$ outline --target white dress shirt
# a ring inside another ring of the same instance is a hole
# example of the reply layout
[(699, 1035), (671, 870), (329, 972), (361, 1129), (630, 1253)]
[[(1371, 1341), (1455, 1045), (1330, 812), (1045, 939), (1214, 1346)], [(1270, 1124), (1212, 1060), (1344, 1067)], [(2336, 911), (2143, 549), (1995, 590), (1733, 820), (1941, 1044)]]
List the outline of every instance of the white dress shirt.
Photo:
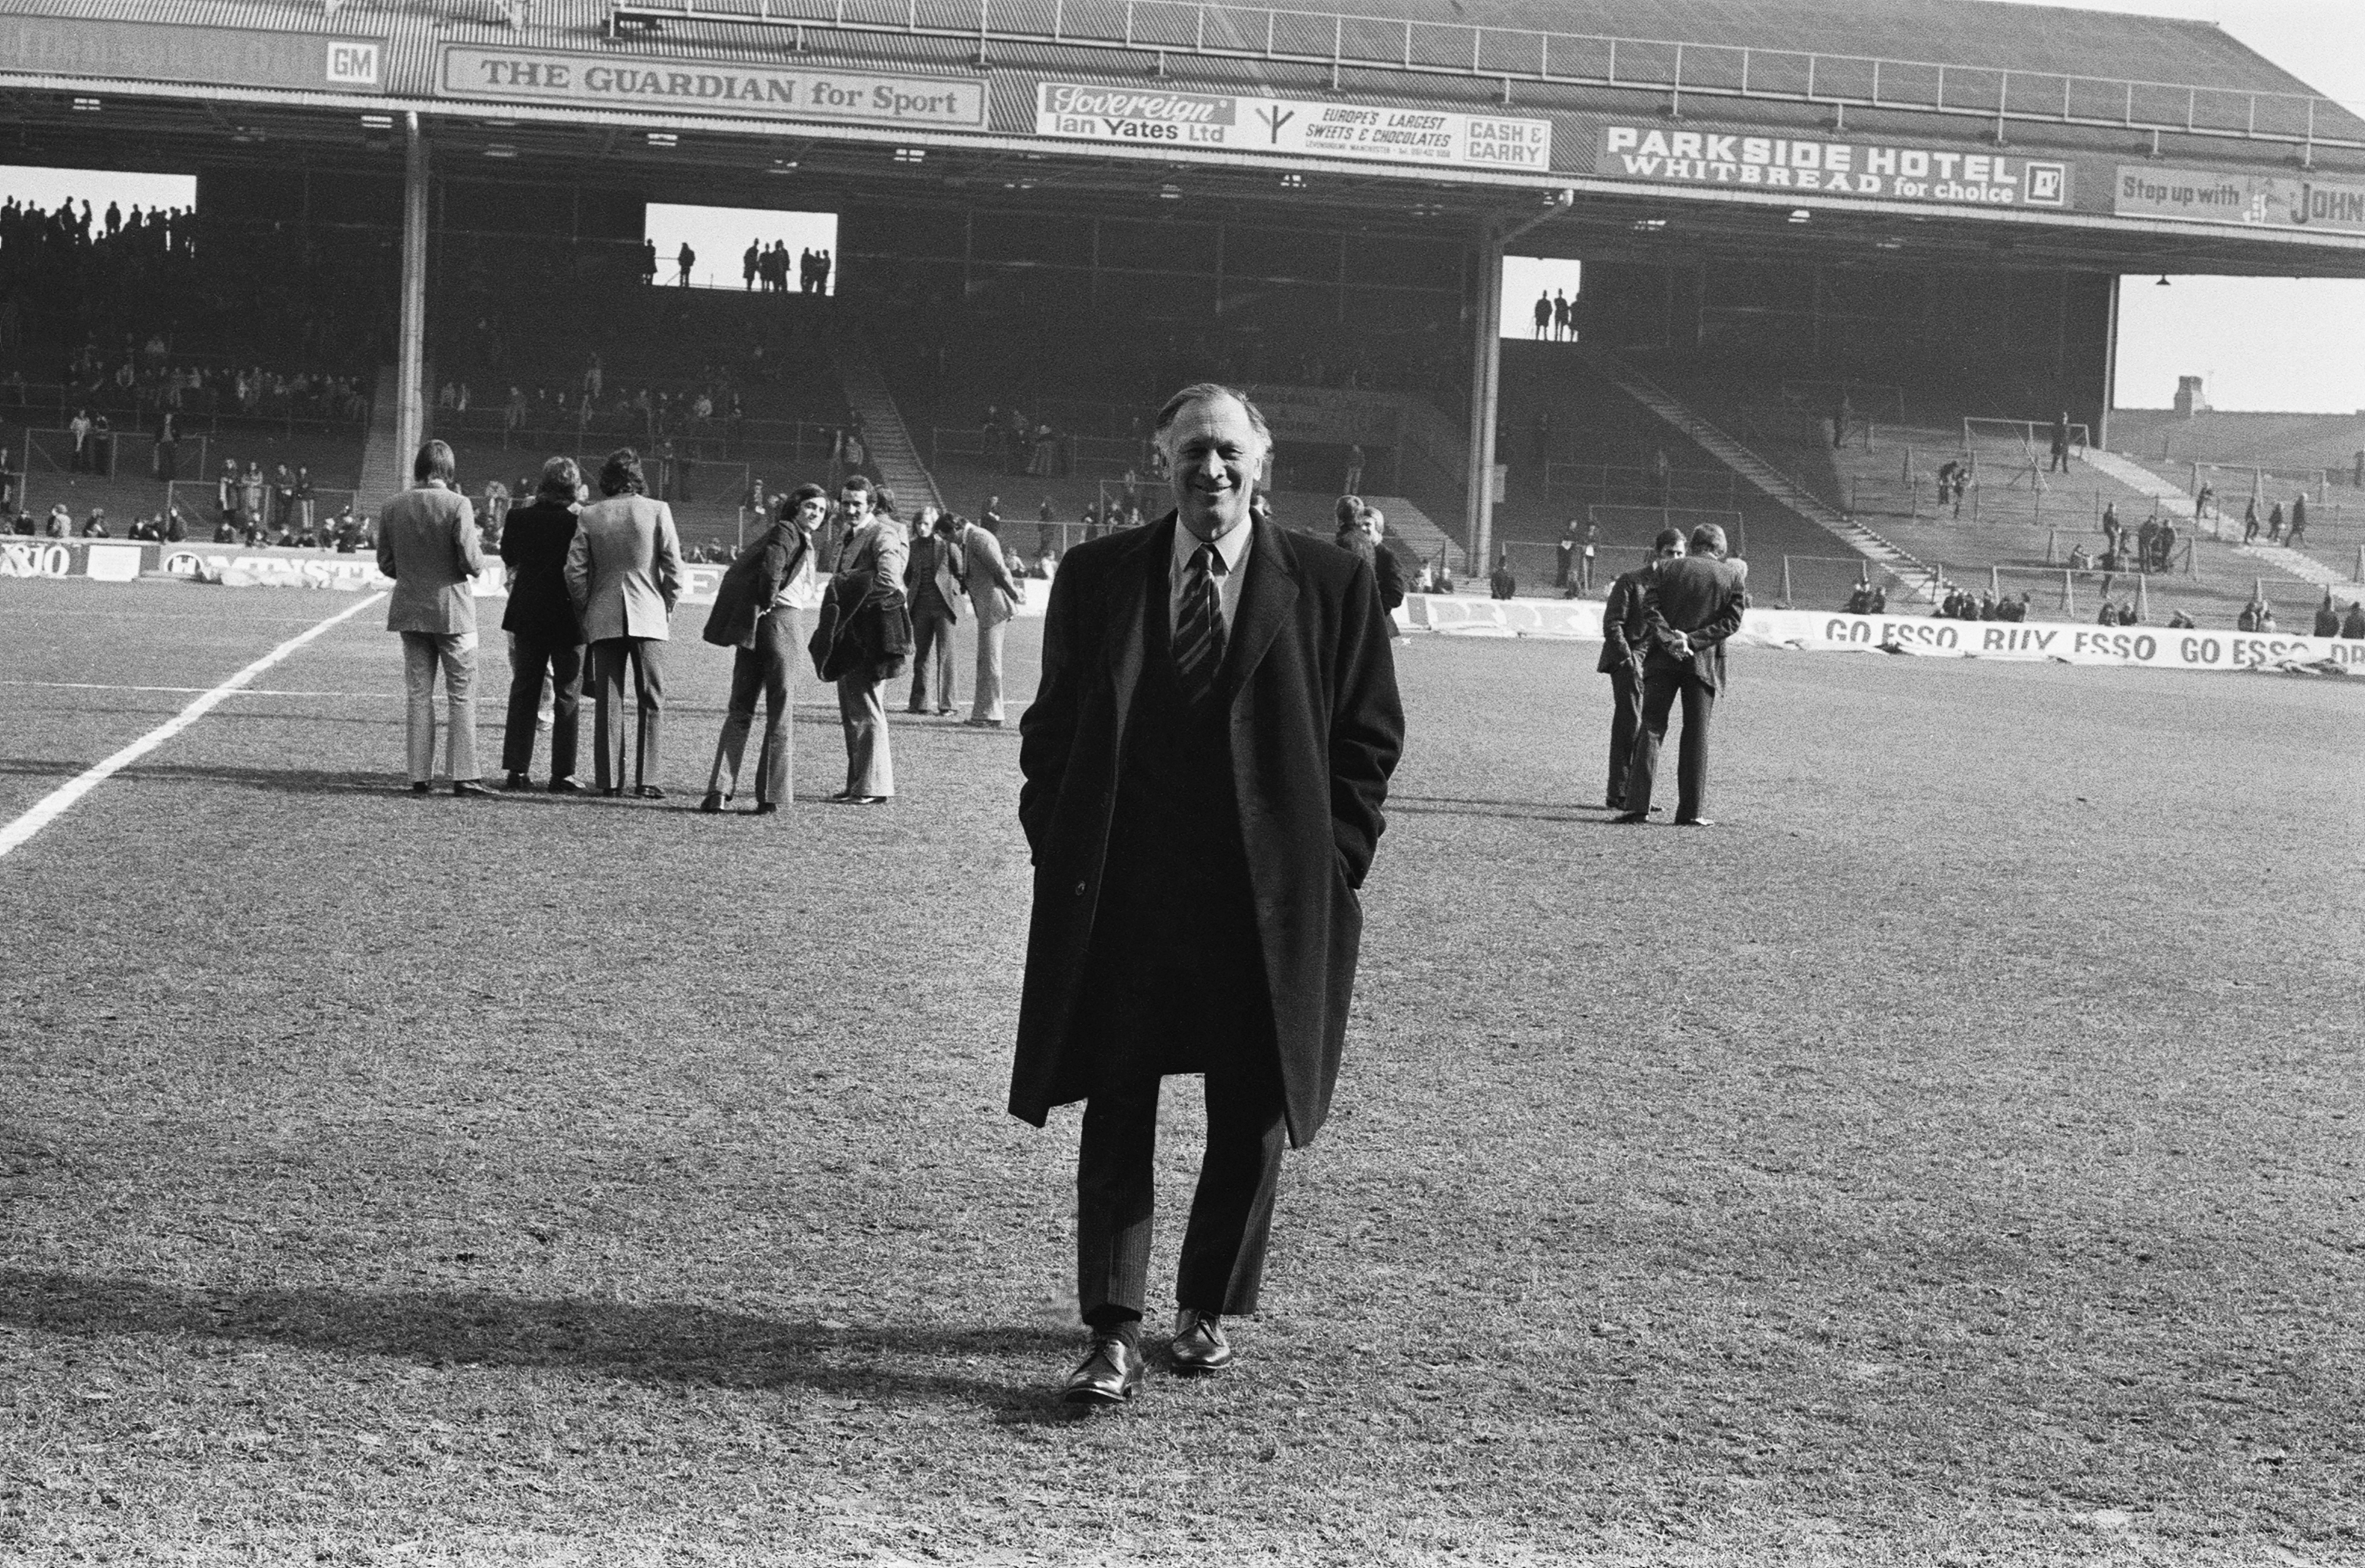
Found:
[[(1232, 627), (1241, 590), (1242, 569), (1252, 542), (1253, 522), (1246, 519), (1211, 543), (1227, 571), (1216, 578), (1219, 613), (1227, 634)], [(1177, 519), (1170, 574), (1170, 628), (1180, 627), (1183, 614), (1185, 589), (1190, 578), (1190, 562), (1203, 542)]]

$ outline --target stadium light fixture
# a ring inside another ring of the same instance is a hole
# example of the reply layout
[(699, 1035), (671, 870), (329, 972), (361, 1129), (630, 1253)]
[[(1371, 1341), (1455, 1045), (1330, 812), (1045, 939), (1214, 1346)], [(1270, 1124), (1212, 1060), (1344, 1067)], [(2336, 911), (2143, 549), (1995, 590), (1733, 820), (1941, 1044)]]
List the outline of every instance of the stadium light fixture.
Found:
[(1812, 214), (1808, 208), (1793, 208), (1788, 215), (1788, 222), (1794, 224), (1805, 224), (1810, 221)]
[(102, 103), (99, 98), (88, 96), (75, 96), (72, 102), (73, 111), (96, 113), (102, 109)]
[(364, 114), (360, 117), (360, 123), (365, 131), (378, 133), (388, 133), (393, 128), (393, 116), (382, 114)]
[(483, 150), (483, 156), (488, 159), (504, 160), (514, 160), (518, 155), (518, 150), (514, 145), (504, 143), (489, 143)]
[(917, 164), (925, 162), (926, 155), (926, 150), (922, 148), (900, 147), (893, 151), (893, 161), (898, 163), (908, 164)]
[(1302, 174), (1292, 173), (1280, 175), (1280, 185), (1285, 189), (1303, 189), (1306, 185), (1306, 180)]
[(676, 147), (679, 141), (677, 133), (658, 131), (650, 131), (645, 134), (646, 144), (653, 148), (664, 149)]

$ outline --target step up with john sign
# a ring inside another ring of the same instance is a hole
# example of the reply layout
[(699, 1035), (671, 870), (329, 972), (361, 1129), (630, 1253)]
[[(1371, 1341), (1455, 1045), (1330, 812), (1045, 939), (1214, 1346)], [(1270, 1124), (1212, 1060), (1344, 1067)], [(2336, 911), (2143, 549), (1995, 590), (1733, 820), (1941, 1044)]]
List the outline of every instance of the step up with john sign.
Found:
[[(2365, 675), (2365, 641), (2172, 628), (2087, 626), (2066, 623), (1968, 622), (1930, 617), (1899, 617), (1751, 609), (1731, 647), (1841, 652), (2199, 670), (2243, 670)], [(1601, 601), (1416, 596), (1407, 599), (1403, 618), (1415, 629), (1449, 634), (1601, 641), (1603, 606)]]

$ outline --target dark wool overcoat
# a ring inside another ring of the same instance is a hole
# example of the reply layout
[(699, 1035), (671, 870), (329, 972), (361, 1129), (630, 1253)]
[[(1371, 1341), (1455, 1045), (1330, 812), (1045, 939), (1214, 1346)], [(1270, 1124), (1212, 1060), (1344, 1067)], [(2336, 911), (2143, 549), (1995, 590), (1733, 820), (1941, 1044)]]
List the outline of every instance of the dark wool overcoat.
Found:
[[(1362, 924), (1358, 893), (1384, 826), (1383, 805), (1405, 728), (1386, 622), (1369, 564), (1326, 541), (1256, 522), (1215, 699), (1227, 702), (1234, 799), (1248, 866), (1291, 1143), (1306, 1146), (1326, 1119), (1339, 1065)], [(1166, 592), (1176, 520), (1171, 511), (1156, 523), (1078, 545), (1059, 565), (1048, 607), (1039, 690), (1022, 718), (1020, 813), (1035, 863), (1033, 911), (1010, 1103), (1011, 1114), (1041, 1126), (1052, 1106), (1087, 1097), (1097, 1043), (1079, 1025), (1078, 1008), (1106, 863), (1129, 711), (1144, 667), (1148, 591)]]

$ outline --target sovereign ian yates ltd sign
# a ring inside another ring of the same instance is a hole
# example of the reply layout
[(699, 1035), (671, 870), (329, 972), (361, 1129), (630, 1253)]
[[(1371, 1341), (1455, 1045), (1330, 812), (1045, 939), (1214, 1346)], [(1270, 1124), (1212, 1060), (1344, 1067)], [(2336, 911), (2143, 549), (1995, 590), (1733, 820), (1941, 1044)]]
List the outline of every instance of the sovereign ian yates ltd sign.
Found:
[(1158, 147), (1210, 148), (1445, 166), (1540, 172), (1550, 168), (1551, 124), (1541, 120), (1394, 106), (1048, 82), (1039, 84), (1036, 129), (1039, 135)]

